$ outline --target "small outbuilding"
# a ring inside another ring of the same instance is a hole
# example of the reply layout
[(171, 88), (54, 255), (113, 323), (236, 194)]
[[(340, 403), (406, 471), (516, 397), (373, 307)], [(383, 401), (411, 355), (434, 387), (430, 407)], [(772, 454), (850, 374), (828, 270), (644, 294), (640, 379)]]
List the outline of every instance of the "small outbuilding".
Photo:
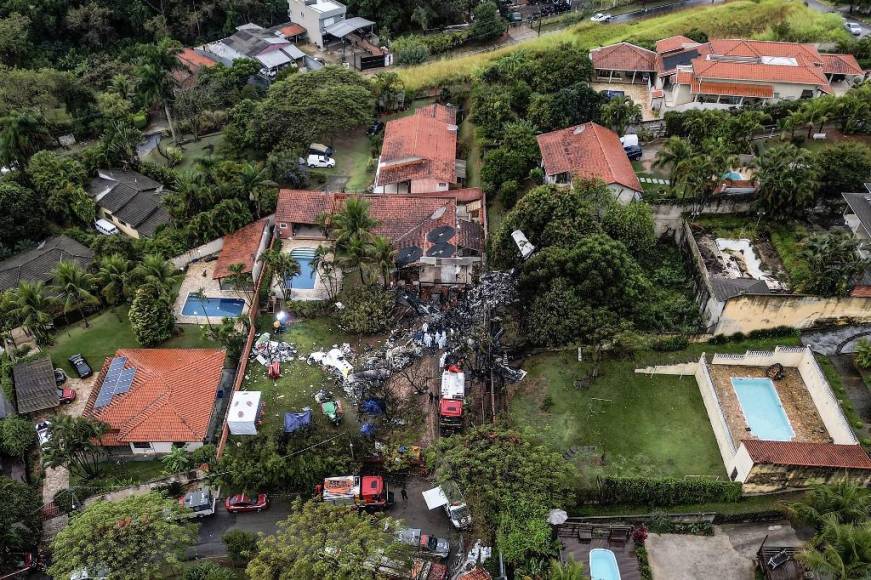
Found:
[(59, 398), (52, 364), (50, 358), (41, 358), (17, 364), (13, 369), (13, 378), (18, 406), (18, 412), (23, 413), (30, 413), (56, 407), (59, 405)]
[(234, 393), (230, 406), (227, 419), (227, 424), (232, 435), (257, 435), (257, 424), (260, 413), (261, 391), (238, 391)]

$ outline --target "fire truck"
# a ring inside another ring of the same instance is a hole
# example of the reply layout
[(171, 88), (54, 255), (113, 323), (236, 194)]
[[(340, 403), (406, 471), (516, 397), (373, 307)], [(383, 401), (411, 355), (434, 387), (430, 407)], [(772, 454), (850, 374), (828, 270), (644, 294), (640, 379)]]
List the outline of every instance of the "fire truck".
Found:
[(443, 371), (441, 383), (439, 405), (439, 425), (442, 433), (448, 434), (462, 429), (464, 424), (463, 411), (463, 406), (465, 398), (465, 375), (457, 365), (450, 365)]
[(347, 475), (349, 476), (327, 477), (317, 491), (323, 501), (341, 505), (351, 505), (363, 510), (375, 511), (388, 509), (394, 502), (392, 493), (382, 477), (374, 475), (362, 476)]

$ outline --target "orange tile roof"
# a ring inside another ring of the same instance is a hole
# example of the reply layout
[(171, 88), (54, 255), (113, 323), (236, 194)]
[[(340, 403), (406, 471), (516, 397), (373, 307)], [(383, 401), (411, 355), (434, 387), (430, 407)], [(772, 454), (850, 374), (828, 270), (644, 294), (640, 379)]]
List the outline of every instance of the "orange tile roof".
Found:
[[(692, 61), (693, 72), (698, 79), (705, 80), (711, 79), (778, 82), (827, 86), (828, 82), (823, 73), (823, 60), (816, 48), (812, 44), (760, 41), (740, 39), (713, 40), (699, 47), (700, 56)], [(774, 62), (762, 62), (763, 58), (793, 59), (796, 64), (786, 64)]]
[(264, 230), (268, 223), (268, 219), (264, 218), (247, 225), (234, 232), (224, 236), (223, 245), (214, 269), (213, 279), (219, 279), (231, 275), (230, 266), (234, 264), (243, 264), (242, 273), (251, 273), (253, 269)]
[(207, 56), (197, 52), (191, 48), (184, 48), (177, 55), (177, 59), (190, 69), (191, 67), (195, 67), (196, 70), (191, 70), (194, 72), (202, 67), (210, 67), (216, 65), (217, 61)]
[(430, 197), (451, 197), (461, 204), (465, 204), (484, 199), (483, 198), (483, 191), (479, 188), (462, 188), (445, 191), (418, 193), (414, 195)]
[(636, 191), (642, 191), (641, 185), (616, 133), (596, 123), (590, 122), (585, 124), (539, 135), (537, 139), (541, 152), (546, 175), (555, 175), (568, 172), (575, 176), (600, 179), (607, 184), (615, 183)]
[(286, 37), (290, 38), (304, 34), (307, 30), (299, 24), (295, 23), (288, 23), (288, 24), (279, 28), (278, 31), (282, 33)]
[(299, 224), (312, 225), (316, 224), (320, 215), (329, 213), (332, 209), (333, 201), (332, 194), (319, 191), (280, 189), (278, 197), (275, 218), (277, 223)]
[(690, 84), (693, 80), (693, 76), (692, 72), (688, 71), (682, 71), (678, 70), (675, 81), (678, 84)]
[(773, 97), (773, 87), (769, 85), (759, 85), (744, 83), (695, 82), (691, 84), (691, 92), (700, 94), (730, 96), (768, 98)]
[(436, 104), (419, 109), (414, 115), (390, 121), (386, 125), (376, 182), (375, 186), (379, 186), (413, 180), (430, 179), (450, 183), (457, 183), (456, 166), (457, 129), (456, 122), (456, 111), (451, 108)]
[(853, 54), (832, 54), (824, 53), (820, 55), (823, 60), (823, 70), (824, 74), (864, 75), (864, 72)]
[(626, 42), (614, 44), (590, 50), (590, 58), (595, 69), (604, 70), (635, 71), (650, 72), (656, 71), (656, 53)]
[(656, 42), (655, 49), (656, 53), (661, 54), (674, 51), (685, 48), (698, 46), (700, 44), (685, 36), (678, 35), (662, 39)]
[(850, 293), (850, 296), (857, 297), (871, 297), (871, 285), (860, 285), (854, 287)]
[(742, 441), (754, 463), (790, 466), (844, 468), (871, 470), (871, 459), (860, 445), (841, 445), (837, 444), (785, 441), (768, 441), (752, 439), (747, 439)]
[(124, 368), (136, 368), (132, 385), (127, 393), (115, 395), (109, 404), (97, 410), (94, 405), (112, 358), (107, 358), (96, 380), (83, 414), (107, 423), (112, 431), (100, 442), (105, 445), (122, 445), (132, 442), (200, 442), (206, 437), (225, 361), (225, 351), (216, 349), (119, 349), (114, 356), (128, 358)]

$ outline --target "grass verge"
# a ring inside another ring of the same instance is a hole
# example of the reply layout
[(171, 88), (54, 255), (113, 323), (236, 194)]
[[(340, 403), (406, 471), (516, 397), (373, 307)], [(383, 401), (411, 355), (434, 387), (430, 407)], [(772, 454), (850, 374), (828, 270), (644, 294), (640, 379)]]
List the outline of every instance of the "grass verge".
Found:
[(145, 461), (135, 461), (107, 462), (102, 465), (102, 472), (99, 477), (92, 479), (83, 479), (73, 473), (70, 477), (70, 487), (80, 491), (80, 498), (87, 497), (155, 480), (165, 476), (164, 467), (160, 459)]

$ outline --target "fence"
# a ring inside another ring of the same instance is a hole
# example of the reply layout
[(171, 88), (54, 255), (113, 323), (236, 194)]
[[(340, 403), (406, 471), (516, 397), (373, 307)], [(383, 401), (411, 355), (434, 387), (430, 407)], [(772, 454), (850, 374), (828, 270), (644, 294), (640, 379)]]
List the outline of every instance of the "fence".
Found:
[(726, 419), (707, 366), (704, 353), (700, 357), (696, 374), (696, 378), (703, 401), (724, 463), (728, 466), (732, 461), (737, 450)]
[[(233, 388), (231, 393), (225, 393), (225, 397), (230, 397), (241, 388), (242, 381), (244, 380), (250, 358), (250, 354), (257, 331), (257, 315), (260, 309), (260, 292), (264, 280), (269, 269), (264, 267), (260, 272), (254, 286), (254, 298), (252, 306), (248, 311), (249, 327), (247, 339), (241, 353)], [(216, 453), (217, 458), (221, 459), (229, 434), (229, 430), (226, 419), (231, 405), (227, 404), (222, 420), (223, 426)], [(274, 231), (269, 244), (270, 249), (274, 246), (277, 238)]]

